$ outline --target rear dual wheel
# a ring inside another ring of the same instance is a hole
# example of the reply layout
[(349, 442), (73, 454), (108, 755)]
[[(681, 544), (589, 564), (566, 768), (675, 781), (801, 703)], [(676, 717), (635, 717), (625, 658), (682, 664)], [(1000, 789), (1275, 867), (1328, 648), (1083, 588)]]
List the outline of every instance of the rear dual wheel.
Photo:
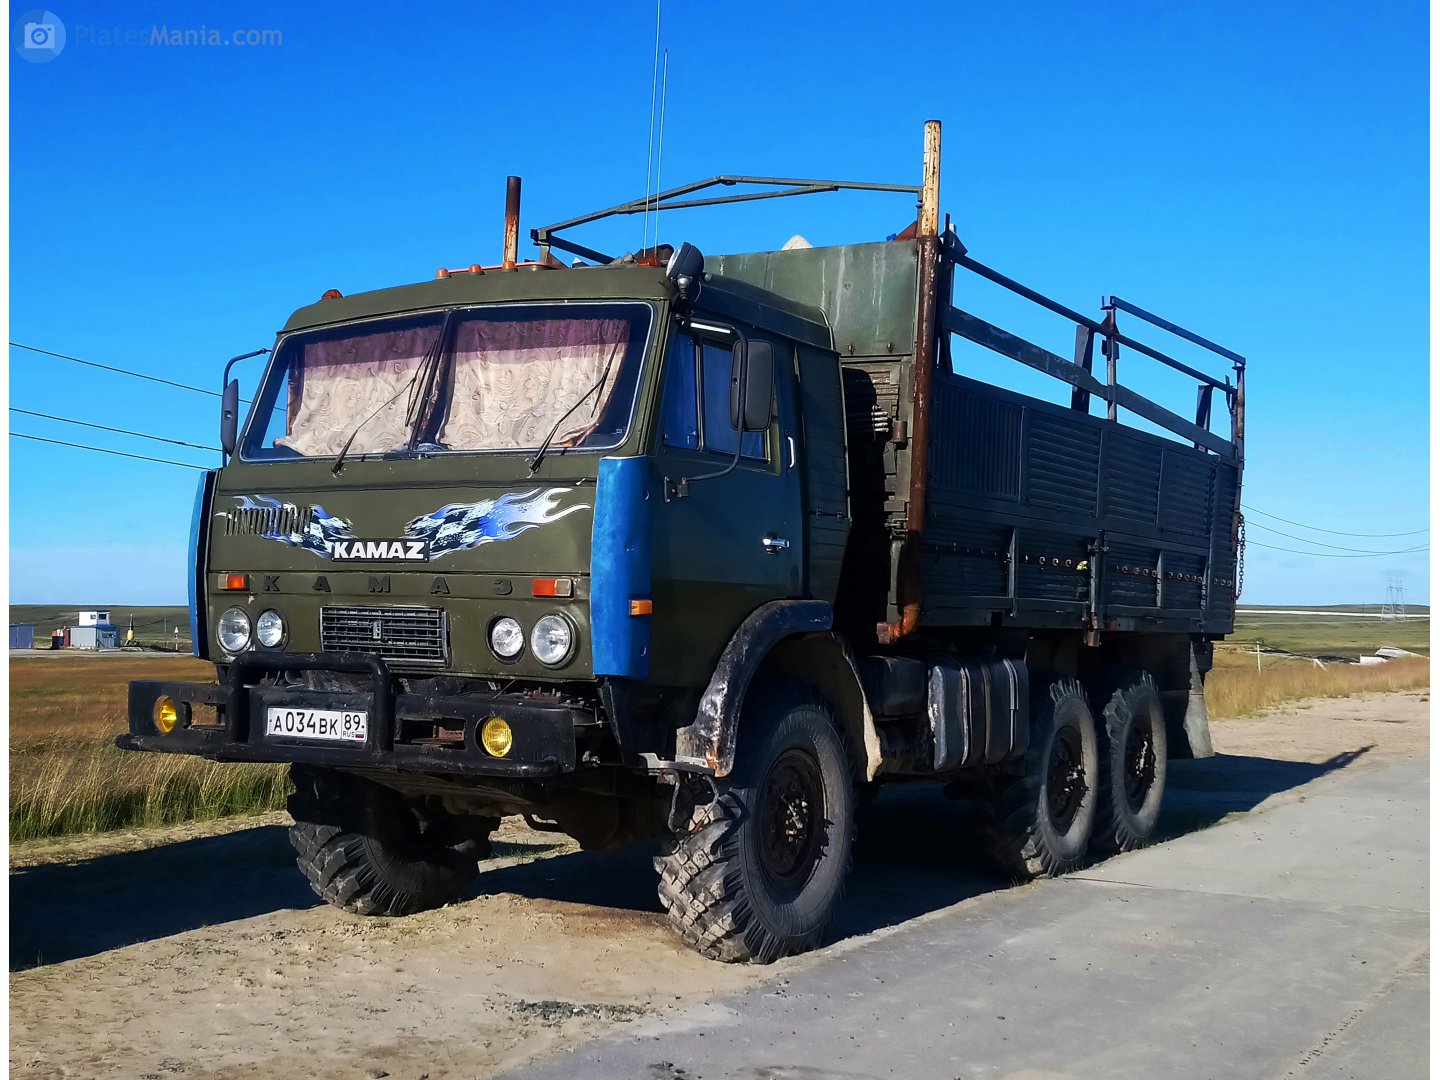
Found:
[(1100, 760), (1099, 779), (1102, 796), (1098, 803), (1091, 843), (1098, 854), (1110, 854), (1137, 849), (1150, 843), (1155, 834), (1164, 795), (1168, 748), (1162, 703), (1152, 678), (1143, 671), (1130, 671), (1104, 684), (1096, 702), (1100, 709), (1098, 724)]
[(1165, 723), (1160, 699), (1151, 676), (1138, 670), (1111, 676), (1091, 696), (1075, 679), (1058, 679), (1039, 689), (1033, 702), (1029, 749), (1015, 767), (990, 778), (982, 798), (982, 831), (993, 861), (1017, 879), (1060, 875), (1081, 867), (1090, 855), (1107, 855), (1146, 846), (1155, 835), (1164, 792), (1167, 750)]
[(1031, 728), (1027, 752), (1013, 767), (990, 777), (982, 794), (982, 835), (992, 860), (1018, 880), (1041, 876), (1056, 876), (1078, 868), (1085, 860), (1099, 792), (1099, 770), (1096, 730), (1084, 690), (1076, 679), (1059, 679), (1038, 688), (1031, 704)]

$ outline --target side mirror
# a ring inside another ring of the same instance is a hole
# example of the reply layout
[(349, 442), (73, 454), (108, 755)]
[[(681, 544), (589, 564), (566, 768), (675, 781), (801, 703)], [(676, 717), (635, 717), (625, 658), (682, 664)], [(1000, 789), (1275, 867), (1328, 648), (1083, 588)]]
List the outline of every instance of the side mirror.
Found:
[(225, 386), (222, 397), (220, 428), (220, 441), (223, 452), (227, 457), (233, 454), (236, 446), (238, 428), (239, 380), (230, 380)]
[(743, 432), (757, 432), (769, 430), (773, 417), (774, 377), (774, 351), (770, 342), (740, 338), (736, 343), (733, 355), (730, 392), (730, 418), (732, 426)]

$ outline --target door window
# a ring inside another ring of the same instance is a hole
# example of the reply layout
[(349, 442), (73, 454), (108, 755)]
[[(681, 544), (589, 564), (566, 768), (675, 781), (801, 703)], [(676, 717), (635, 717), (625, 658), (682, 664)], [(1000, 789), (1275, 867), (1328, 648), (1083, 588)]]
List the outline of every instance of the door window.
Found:
[(675, 339), (667, 359), (667, 369), (662, 412), (662, 440), (664, 445), (694, 450), (701, 448), (697, 402), (696, 355), (694, 338), (680, 336)]
[(730, 388), (734, 349), (729, 345), (704, 340), (701, 344), (701, 359), (703, 375), (704, 433), (706, 449), (730, 457), (734, 456), (738, 441), (743, 457), (759, 460), (766, 460), (765, 432), (748, 432), (743, 435), (730, 423)]
[(738, 442), (742, 457), (758, 461), (767, 461), (767, 432), (741, 433), (730, 421), (730, 384), (734, 350), (730, 344), (686, 336), (677, 338), (669, 358), (662, 414), (662, 442), (667, 446), (704, 450), (725, 457), (734, 457)]

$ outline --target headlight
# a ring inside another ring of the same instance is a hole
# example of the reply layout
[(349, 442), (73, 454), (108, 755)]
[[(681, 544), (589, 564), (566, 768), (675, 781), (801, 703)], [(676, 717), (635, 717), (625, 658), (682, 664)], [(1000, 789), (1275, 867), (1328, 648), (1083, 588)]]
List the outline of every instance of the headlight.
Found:
[(495, 621), (490, 628), (489, 638), (492, 649), (500, 659), (511, 660), (518, 656), (524, 646), (524, 631), (514, 618), (504, 617)]
[(273, 648), (277, 646), (285, 639), (285, 624), (282, 616), (276, 610), (266, 610), (259, 615), (255, 624), (255, 635), (261, 645), (268, 648)]
[(574, 633), (568, 620), (559, 614), (551, 614), (543, 617), (537, 622), (531, 634), (530, 642), (533, 653), (544, 664), (554, 666), (561, 664), (569, 658), (574, 642)]
[(217, 639), (222, 648), (228, 653), (237, 654), (244, 651), (249, 644), (251, 636), (251, 624), (248, 615), (240, 608), (229, 608), (221, 615), (217, 624)]

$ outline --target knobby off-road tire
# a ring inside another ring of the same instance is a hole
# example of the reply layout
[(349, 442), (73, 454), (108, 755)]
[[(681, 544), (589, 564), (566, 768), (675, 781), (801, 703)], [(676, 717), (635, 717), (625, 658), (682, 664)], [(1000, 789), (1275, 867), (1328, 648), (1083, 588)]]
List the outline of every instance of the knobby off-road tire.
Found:
[(1003, 870), (1019, 880), (1063, 874), (1079, 867), (1085, 860), (1099, 793), (1099, 780), (1096, 727), (1082, 686), (1074, 679), (1061, 679), (1037, 687), (1031, 702), (1031, 729), (1028, 749), (1017, 765), (988, 778), (981, 793), (982, 835), (989, 856)]
[(741, 720), (737, 758), (731, 775), (717, 782), (718, 798), (694, 809), (687, 824), (667, 840), (656, 860), (661, 904), (685, 944), (708, 958), (724, 961), (765, 963), (817, 947), (830, 926), (848, 877), (855, 834), (855, 779), (845, 740), (831, 707), (809, 688), (789, 683), (753, 687)]
[(1099, 723), (1099, 775), (1100, 791), (1091, 844), (1100, 853), (1110, 854), (1137, 849), (1149, 843), (1155, 834), (1164, 794), (1168, 751), (1166, 727), (1161, 700), (1152, 678), (1144, 672), (1130, 671), (1104, 684), (1095, 704), (1101, 709)]
[(438, 907), (457, 899), (478, 873), (477, 862), (490, 854), (489, 832), (499, 825), (498, 819), (422, 813), (417, 803), (387, 788), (350, 775), (322, 769), (292, 766), (291, 775), (296, 789), (286, 805), (295, 823), (289, 831), (299, 867), (318, 896), (329, 903), (356, 914), (398, 916)]

